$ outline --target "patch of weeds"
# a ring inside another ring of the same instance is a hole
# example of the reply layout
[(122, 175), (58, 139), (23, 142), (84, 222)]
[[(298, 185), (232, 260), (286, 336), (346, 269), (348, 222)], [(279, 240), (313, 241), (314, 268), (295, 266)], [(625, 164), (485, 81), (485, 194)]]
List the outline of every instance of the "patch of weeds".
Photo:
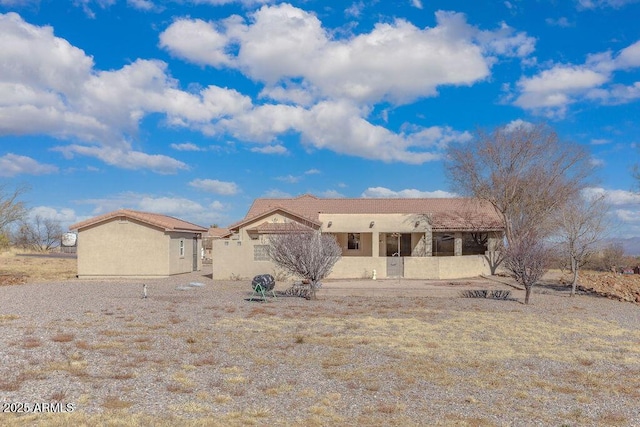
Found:
[(122, 400), (118, 396), (109, 395), (111, 396), (106, 396), (102, 404), (102, 408), (110, 410), (116, 410), (127, 409), (134, 405), (133, 403)]
[(42, 341), (39, 338), (35, 337), (27, 337), (23, 340), (22, 344), (22, 348), (26, 349), (30, 349), (39, 347), (42, 345)]
[(193, 364), (194, 366), (199, 367), (207, 365), (216, 365), (217, 363), (216, 359), (212, 356), (205, 356), (194, 361)]
[(59, 333), (51, 337), (51, 341), (61, 343), (66, 343), (71, 342), (75, 339), (75, 335), (70, 333)]
[(3, 314), (5, 315), (0, 315), (0, 325), (6, 323), (8, 323), (14, 320), (16, 320), (20, 318), (20, 316), (12, 314)]
[(66, 390), (57, 390), (50, 396), (50, 400), (53, 401), (57, 402), (61, 402), (66, 400), (68, 394), (67, 394)]
[(22, 382), (17, 379), (10, 379), (12, 380), (4, 379), (0, 379), (0, 391), (7, 391), (5, 392), (17, 391), (21, 388), (22, 384)]

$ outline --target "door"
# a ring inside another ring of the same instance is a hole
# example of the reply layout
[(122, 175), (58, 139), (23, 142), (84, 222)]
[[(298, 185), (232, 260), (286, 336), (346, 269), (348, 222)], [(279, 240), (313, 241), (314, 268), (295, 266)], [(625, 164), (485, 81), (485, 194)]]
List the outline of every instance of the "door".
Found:
[(403, 277), (404, 273), (404, 258), (399, 256), (393, 256), (391, 257), (387, 257), (387, 277)]
[(193, 270), (191, 271), (197, 271), (198, 269), (198, 241), (197, 237), (193, 237)]

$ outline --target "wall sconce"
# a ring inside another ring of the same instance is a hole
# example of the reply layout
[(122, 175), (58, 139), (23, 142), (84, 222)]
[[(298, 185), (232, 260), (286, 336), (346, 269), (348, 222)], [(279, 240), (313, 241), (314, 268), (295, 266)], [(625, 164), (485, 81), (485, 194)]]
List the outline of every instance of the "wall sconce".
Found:
[(416, 221), (414, 227), (418, 227), (420, 225), (420, 221)]
[(373, 227), (375, 223), (374, 221), (371, 221), (369, 225), (369, 228), (373, 228)]
[(330, 228), (332, 225), (332, 221), (329, 221), (327, 224), (327, 228)]

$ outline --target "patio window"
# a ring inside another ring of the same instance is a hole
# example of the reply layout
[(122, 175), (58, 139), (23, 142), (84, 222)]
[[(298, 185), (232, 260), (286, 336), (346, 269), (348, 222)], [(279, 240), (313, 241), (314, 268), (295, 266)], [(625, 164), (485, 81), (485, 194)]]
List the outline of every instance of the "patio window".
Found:
[(359, 250), (360, 248), (360, 233), (348, 233), (348, 247), (347, 245), (348, 250)]

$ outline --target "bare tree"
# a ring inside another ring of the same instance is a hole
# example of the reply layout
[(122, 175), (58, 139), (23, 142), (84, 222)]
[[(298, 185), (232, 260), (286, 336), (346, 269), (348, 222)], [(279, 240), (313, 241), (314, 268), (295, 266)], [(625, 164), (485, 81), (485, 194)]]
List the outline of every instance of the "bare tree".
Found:
[(320, 280), (324, 279), (331, 271), (335, 264), (341, 256), (342, 251), (334, 236), (326, 234), (301, 226), (291, 225), (280, 234), (274, 234), (269, 237), (269, 255), (272, 261), (279, 267), (309, 281), (310, 291), (312, 300), (316, 298), (316, 291), (320, 284)]
[(527, 236), (521, 236), (510, 243), (506, 250), (506, 254), (504, 264), (505, 268), (515, 280), (525, 288), (525, 304), (528, 304), (533, 286), (539, 281), (547, 270), (549, 253), (542, 240), (535, 236), (529, 235)]
[[(529, 251), (537, 252), (545, 249), (542, 240), (550, 233), (550, 216), (585, 186), (592, 171), (588, 152), (578, 145), (561, 142), (556, 133), (546, 124), (523, 125), (512, 127), (500, 127), (490, 132), (478, 131), (477, 136), (470, 144), (449, 147), (446, 165), (447, 174), (454, 190), (461, 194), (475, 197), (488, 202), (494, 207), (502, 219), (505, 229), (506, 246), (505, 254), (507, 258)], [(519, 272), (511, 274), (528, 290), (530, 278), (536, 278), (537, 274), (522, 274), (526, 271), (538, 271), (540, 263), (532, 258), (530, 268), (526, 267), (527, 256), (515, 261), (522, 264), (517, 268)], [(539, 239), (541, 242), (527, 242), (526, 239)]]
[(562, 256), (568, 258), (569, 267), (572, 274), (571, 291), (571, 297), (575, 294), (580, 269), (586, 264), (589, 258), (597, 249), (597, 245), (604, 236), (607, 227), (606, 218), (608, 209), (603, 195), (586, 200), (576, 197), (564, 204), (555, 217), (555, 223)]
[(604, 247), (600, 252), (600, 265), (602, 270), (607, 271), (613, 272), (617, 272), (618, 267), (624, 262), (624, 258), (625, 254), (623, 246), (619, 243), (612, 243)]
[(19, 200), (20, 196), (27, 191), (27, 187), (21, 186), (12, 191), (7, 189), (6, 184), (0, 184), (0, 231), (4, 230), (9, 225), (25, 218), (27, 211), (23, 202)]
[(15, 241), (16, 245), (25, 249), (29, 249), (40, 252), (45, 252), (50, 250), (59, 245), (63, 233), (63, 229), (58, 220), (42, 217), (37, 214), (31, 222), (22, 222), (16, 234)]

